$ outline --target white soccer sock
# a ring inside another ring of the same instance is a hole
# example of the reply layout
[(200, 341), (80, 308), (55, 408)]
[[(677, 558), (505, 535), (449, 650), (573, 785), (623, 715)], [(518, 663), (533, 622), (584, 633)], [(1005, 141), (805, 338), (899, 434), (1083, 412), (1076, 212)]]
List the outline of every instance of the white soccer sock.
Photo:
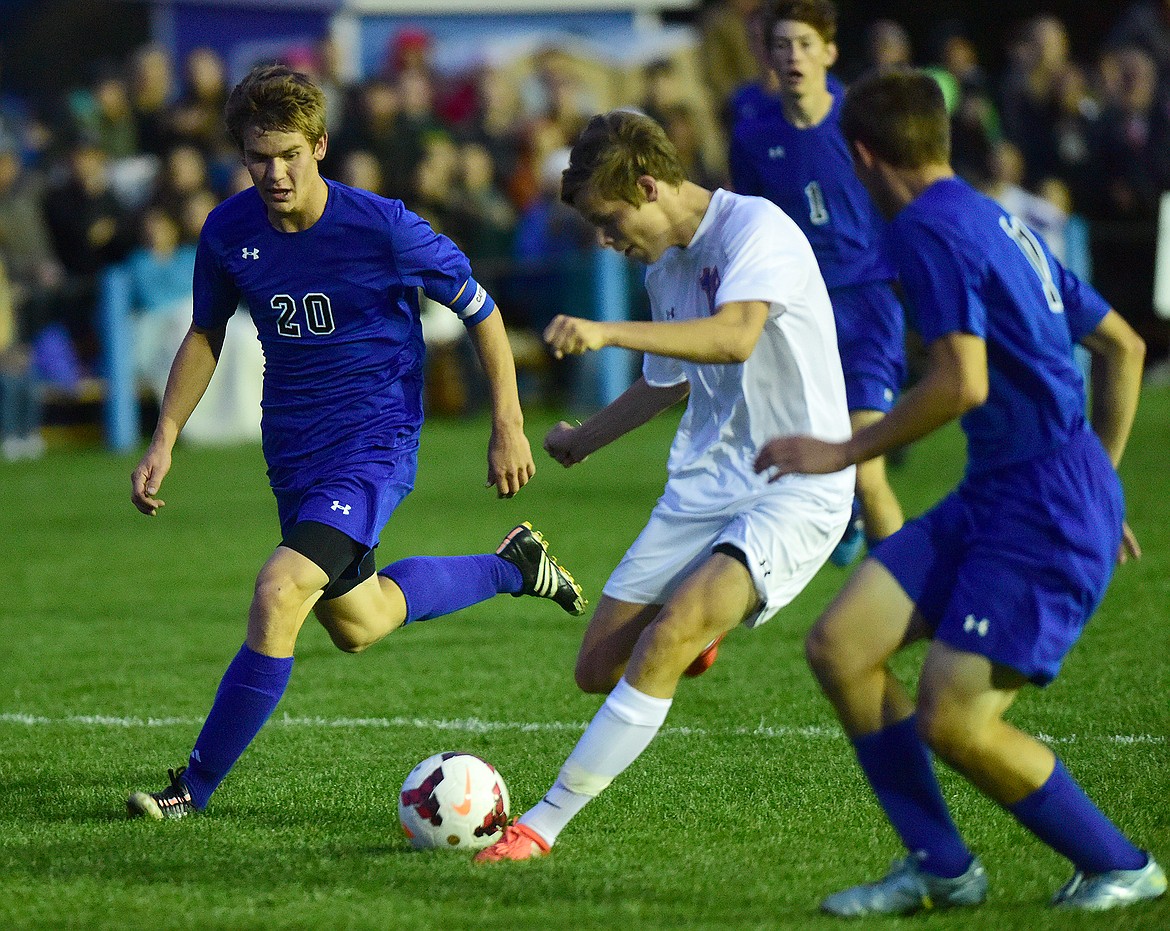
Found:
[(608, 696), (563, 766), (554, 785), (539, 803), (523, 815), (518, 821), (538, 832), (551, 846), (560, 832), (577, 813), (640, 755), (656, 735), (667, 716), (673, 700), (652, 697), (635, 689), (623, 677)]

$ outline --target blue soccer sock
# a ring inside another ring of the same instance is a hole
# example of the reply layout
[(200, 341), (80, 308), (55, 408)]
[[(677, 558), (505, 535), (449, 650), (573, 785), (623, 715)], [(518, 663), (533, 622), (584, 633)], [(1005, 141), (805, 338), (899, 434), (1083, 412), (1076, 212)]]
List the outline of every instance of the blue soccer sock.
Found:
[(1147, 862), (1146, 854), (1132, 844), (1094, 804), (1057, 759), (1053, 773), (1041, 787), (1008, 809), (1017, 820), (1046, 844), (1071, 861), (1077, 869), (1089, 873), (1100, 873), (1115, 870), (1141, 869)]
[(949, 878), (959, 877), (969, 868), (973, 858), (954, 825), (940, 790), (929, 750), (917, 733), (915, 715), (877, 732), (854, 739), (854, 746), (860, 764), (885, 813), (907, 849), (918, 857), (920, 868), (933, 875)]
[(497, 594), (519, 592), (524, 584), (520, 569), (510, 562), (492, 553), (467, 556), (445, 557), (410, 557), (387, 566), (378, 573), (392, 579), (403, 591), (407, 606), (407, 623), (435, 618), (487, 600)]
[(193, 749), (183, 778), (189, 788), (196, 808), (203, 809), (216, 788), (268, 719), (285, 691), (292, 669), (293, 657), (273, 658), (254, 651), (244, 644), (223, 675), (213, 704)]

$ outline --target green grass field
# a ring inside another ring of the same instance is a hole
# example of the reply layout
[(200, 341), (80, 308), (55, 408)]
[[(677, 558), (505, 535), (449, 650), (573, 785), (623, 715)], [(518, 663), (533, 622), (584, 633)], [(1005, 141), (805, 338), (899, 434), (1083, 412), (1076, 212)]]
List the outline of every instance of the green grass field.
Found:
[[(0, 929), (35, 928), (762, 928), (839, 927), (815, 911), (822, 894), (882, 873), (899, 851), (802, 659), (801, 636), (846, 576), (828, 566), (796, 602), (758, 632), (733, 631), (712, 671), (681, 688), (666, 727), (647, 752), (565, 831), (552, 857), (532, 863), (474, 867), (465, 855), (412, 853), (396, 822), (396, 790), (415, 762), (440, 749), (463, 749), (485, 756), (504, 773), (517, 814), (541, 797), (599, 702), (574, 690), (571, 671), (583, 622), (533, 599), (499, 598), (444, 620), (414, 625), (360, 656), (341, 655), (313, 621), (302, 632), (291, 685), (275, 715), (201, 816), (168, 823), (129, 822), (123, 808), (129, 790), (162, 787), (167, 767), (184, 762), (227, 663), (239, 647), (254, 574), (278, 538), (259, 449), (181, 450), (162, 496), (169, 504), (154, 521), (138, 515), (128, 501), (128, 477), (136, 456), (56, 451), (40, 462), (0, 468), (0, 533), (6, 593), (0, 615)], [(1144, 560), (1120, 569), (1104, 605), (1049, 690), (1024, 694), (1011, 716), (1018, 725), (1046, 737), (1107, 813), (1170, 866), (1170, 634), (1170, 524), (1166, 512), (1170, 390), (1147, 392), (1124, 470), (1132, 524), (1145, 548)], [(606, 576), (641, 526), (660, 489), (673, 420), (667, 416), (570, 471), (539, 454), (535, 481), (512, 501), (483, 489), (485, 423), (440, 421), (427, 426), (418, 486), (383, 535), (380, 565), (407, 554), (488, 551), (517, 520), (531, 519), (595, 601)], [(941, 775), (957, 821), (992, 876), (990, 900), (972, 912), (873, 922), (872, 926), (972, 929), (1170, 928), (1170, 901), (1099, 916), (1063, 915), (1045, 907), (1070, 868), (964, 783), (945, 770)], [(893, 480), (910, 513), (918, 513), (954, 483), (961, 467), (962, 437), (951, 429), (915, 447)], [(527, 431), (535, 449), (553, 418), (531, 413)], [(914, 651), (900, 666), (909, 679), (922, 655)]]

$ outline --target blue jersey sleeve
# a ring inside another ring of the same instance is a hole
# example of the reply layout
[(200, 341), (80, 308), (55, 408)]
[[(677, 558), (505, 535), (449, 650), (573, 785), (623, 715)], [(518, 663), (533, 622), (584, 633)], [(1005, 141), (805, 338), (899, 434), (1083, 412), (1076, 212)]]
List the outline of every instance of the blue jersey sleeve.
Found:
[(1085, 337), (1093, 332), (1111, 309), (1110, 304), (1090, 285), (1065, 268), (1060, 262), (1050, 256), (1049, 263), (1055, 270), (1057, 283), (1060, 290), (1071, 335), (1074, 342), (1081, 342)]
[(916, 225), (899, 229), (899, 236), (891, 238), (892, 253), (896, 255), (901, 282), (907, 298), (912, 307), (917, 329), (927, 344), (953, 332), (967, 333), (987, 339), (987, 309), (979, 294), (976, 271), (966, 267), (956, 251), (927, 227)]
[(231, 277), (227, 275), (208, 238), (201, 235), (196, 252), (193, 279), (193, 321), (196, 326), (207, 329), (217, 329), (225, 325), (235, 312), (240, 302), (240, 292)]
[(472, 276), (469, 260), (449, 238), (435, 232), (423, 218), (400, 206), (400, 214), (394, 221), (394, 244), (399, 273), (404, 284), (421, 288), (429, 298), (450, 308), (457, 313), (467, 326), (471, 326), (486, 318), (495, 306), (491, 298)]

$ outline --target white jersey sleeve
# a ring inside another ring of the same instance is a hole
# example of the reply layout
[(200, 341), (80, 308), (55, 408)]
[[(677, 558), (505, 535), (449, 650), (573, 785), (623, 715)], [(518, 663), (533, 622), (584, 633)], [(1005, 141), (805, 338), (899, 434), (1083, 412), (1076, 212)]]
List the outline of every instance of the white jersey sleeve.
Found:
[(772, 316), (785, 311), (792, 295), (805, 292), (811, 272), (817, 269), (814, 258), (810, 264), (811, 247), (806, 251), (800, 248), (804, 236), (793, 236), (798, 227), (786, 215), (761, 198), (742, 198), (735, 200), (725, 230), (726, 265), (715, 298), (716, 307), (737, 301), (764, 301), (769, 303)]

